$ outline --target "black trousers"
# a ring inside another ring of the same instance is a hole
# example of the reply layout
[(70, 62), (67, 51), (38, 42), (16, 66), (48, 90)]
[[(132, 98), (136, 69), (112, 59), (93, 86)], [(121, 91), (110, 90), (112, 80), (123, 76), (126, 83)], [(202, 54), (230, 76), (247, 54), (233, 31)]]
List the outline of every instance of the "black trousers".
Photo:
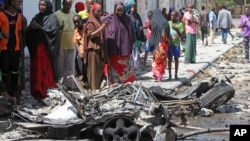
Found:
[(7, 92), (9, 92), (11, 96), (13, 92), (15, 92), (19, 91), (18, 83), (19, 81), (19, 71), (20, 63), (21, 51), (2, 50), (1, 50), (0, 61), (0, 67), (2, 74), (2, 80), (5, 86), (6, 86)]

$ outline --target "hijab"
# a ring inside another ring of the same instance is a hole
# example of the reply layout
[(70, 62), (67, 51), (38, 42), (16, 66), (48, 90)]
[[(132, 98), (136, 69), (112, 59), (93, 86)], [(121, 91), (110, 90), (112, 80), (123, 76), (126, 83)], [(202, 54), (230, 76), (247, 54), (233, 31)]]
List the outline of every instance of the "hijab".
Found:
[(50, 59), (55, 78), (56, 82), (58, 80), (57, 75), (58, 53), (59, 55), (59, 23), (57, 18), (55, 14), (53, 14), (53, 6), (50, 0), (41, 0), (38, 2), (44, 1), (46, 5), (46, 11), (42, 13), (40, 12), (37, 14), (35, 16), (32, 20), (32, 21), (36, 21), (41, 27), (42, 25), (42, 30), (40, 29), (32, 29), (30, 24), (29, 26), (26, 33), (26, 41), (30, 54), (31, 58), (35, 56), (37, 46), (40, 42), (45, 43), (46, 48), (49, 54)]
[(83, 2), (77, 2), (75, 5), (75, 9), (77, 13), (84, 10), (85, 8), (85, 6)]
[[(123, 2), (116, 2), (114, 6), (114, 14), (112, 14), (108, 15), (101, 19), (102, 22), (108, 22), (108, 26), (105, 30), (108, 48), (108, 51), (110, 55), (127, 55), (131, 54), (132, 50), (133, 43), (135, 42), (135, 36), (132, 22), (129, 16), (126, 14), (125, 9)], [(118, 16), (116, 13), (116, 9), (121, 6), (124, 10), (124, 12), (122, 16)], [(122, 32), (121, 28), (122, 24), (126, 29), (128, 33), (126, 38)], [(122, 46), (127, 48), (121, 48), (121, 38), (124, 42), (123, 43), (124, 45)]]
[[(86, 27), (85, 30), (87, 30), (88, 24), (92, 24), (93, 25), (95, 29), (93, 30), (96, 30), (100, 28), (102, 24), (100, 19), (96, 17), (95, 17), (94, 13), (96, 9), (100, 6), (101, 6), (100, 4), (96, 3), (91, 7), (90, 12), (90, 14), (87, 22), (85, 26)], [(105, 60), (107, 56), (106, 51), (106, 43), (105, 34), (104, 30), (103, 30), (99, 32), (98, 40), (94, 40), (92, 41), (96, 43), (95, 44), (101, 47), (102, 52), (102, 56)], [(88, 43), (89, 41), (87, 40), (91, 40), (87, 37), (89, 36), (85, 36), (84, 45), (84, 50), (86, 51), (84, 51), (86, 54), (88, 47), (89, 49), (88, 45)]]
[(160, 9), (156, 8), (153, 12), (153, 16), (150, 22), (151, 36), (149, 40), (150, 48), (151, 46), (151, 51), (155, 50), (157, 48), (160, 41), (163, 33), (169, 38), (170, 38), (170, 28), (168, 22), (164, 17), (161, 12)]
[[(144, 34), (143, 30), (140, 30), (140, 27), (143, 27), (143, 25), (141, 17), (138, 13), (137, 11), (136, 4), (134, 1), (135, 0), (125, 0), (125, 2), (124, 2), (126, 14), (130, 16), (133, 16), (135, 18), (135, 22), (133, 22), (134, 31), (136, 34), (136, 40), (146, 41), (145, 40)], [(131, 15), (131, 14), (130, 10), (132, 6), (135, 6), (135, 10), (133, 14)]]

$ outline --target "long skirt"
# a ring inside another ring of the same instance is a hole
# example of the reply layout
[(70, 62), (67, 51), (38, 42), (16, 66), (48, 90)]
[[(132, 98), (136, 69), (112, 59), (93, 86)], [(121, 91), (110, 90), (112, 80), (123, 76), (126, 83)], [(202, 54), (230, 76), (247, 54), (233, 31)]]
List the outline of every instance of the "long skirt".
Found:
[(111, 83), (121, 83), (134, 82), (135, 80), (135, 76), (133, 67), (133, 63), (131, 55), (122, 56), (116, 55), (112, 55), (114, 56), (110, 56), (110, 65), (108, 70), (109, 70), (108, 74), (108, 78)]
[(88, 51), (88, 57), (87, 72), (88, 82), (91, 90), (96, 90), (100, 89), (101, 84), (103, 79), (104, 79), (104, 63), (103, 59), (101, 55), (101, 51), (99, 50), (95, 50), (91, 49), (89, 50)]
[(186, 36), (185, 52), (185, 62), (188, 63), (195, 63), (196, 61), (196, 34), (193, 34), (187, 33)]
[(154, 77), (159, 81), (161, 81), (163, 76), (165, 73), (165, 68), (167, 64), (168, 45), (167, 38), (166, 36), (163, 36), (161, 41), (160, 41), (157, 49), (153, 52), (152, 67), (152, 72)]
[(55, 82), (52, 68), (50, 58), (49, 60), (49, 55), (44, 44), (43, 43), (39, 43), (37, 47), (36, 52), (34, 56), (32, 56), (30, 63), (30, 94), (38, 100), (40, 100), (46, 97), (47, 95), (47, 90), (50, 88), (56, 88), (56, 82)]

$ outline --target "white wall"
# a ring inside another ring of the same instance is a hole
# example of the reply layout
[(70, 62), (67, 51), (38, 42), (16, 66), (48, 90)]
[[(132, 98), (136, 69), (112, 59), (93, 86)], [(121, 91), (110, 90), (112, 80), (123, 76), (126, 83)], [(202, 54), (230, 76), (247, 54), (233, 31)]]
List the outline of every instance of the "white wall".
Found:
[[(29, 24), (31, 20), (35, 15), (36, 14), (39, 12), (38, 6), (39, 0), (23, 0), (23, 13), (27, 19), (28, 23)], [(74, 6), (76, 2), (84, 2), (84, 4), (86, 0), (73, 0), (72, 9), (73, 10), (75, 10), (75, 7)], [(57, 0), (52, 0), (55, 1)]]
[(28, 24), (29, 24), (31, 20), (35, 15), (36, 14), (39, 12), (38, 8), (38, 4), (39, 0), (23, 0), (23, 13), (26, 18), (27, 18)]

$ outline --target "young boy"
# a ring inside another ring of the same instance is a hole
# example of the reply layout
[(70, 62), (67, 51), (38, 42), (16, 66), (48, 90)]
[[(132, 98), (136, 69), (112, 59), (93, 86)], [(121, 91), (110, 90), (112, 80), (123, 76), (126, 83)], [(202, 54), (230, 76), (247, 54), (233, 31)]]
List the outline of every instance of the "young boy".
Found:
[(76, 68), (77, 74), (80, 78), (82, 75), (82, 78), (81, 78), (84, 84), (83, 84), (86, 88), (88, 84), (87, 80), (87, 69), (83, 62), (84, 46), (84, 34), (83, 36), (84, 29), (83, 31), (84, 27), (83, 22), (80, 15), (78, 15), (78, 14), (73, 17), (73, 21), (75, 26), (75, 30), (74, 33), (73, 42), (77, 44), (77, 49), (76, 64)]
[(182, 40), (182, 36), (184, 31), (184, 27), (183, 23), (179, 21), (178, 16), (178, 12), (176, 11), (172, 11), (171, 14), (171, 21), (169, 21), (170, 30), (171, 38), (172, 36), (170, 43), (168, 51), (168, 57), (169, 61), (168, 62), (169, 76), (169, 80), (172, 79), (171, 68), (172, 70), (171, 62), (172, 64), (172, 59), (174, 56), (175, 64), (175, 78), (177, 81), (178, 77), (178, 69), (179, 65), (180, 49), (180, 41)]
[(147, 30), (146, 35), (146, 40), (147, 38), (145, 50), (144, 61), (143, 65), (146, 66), (147, 56), (148, 58), (148, 52), (152, 50), (151, 49), (149, 45), (149, 39), (151, 35), (150, 25), (150, 21), (153, 15), (153, 12), (152, 11), (148, 11), (147, 13), (148, 19), (146, 21), (145, 27), (142, 27)]

